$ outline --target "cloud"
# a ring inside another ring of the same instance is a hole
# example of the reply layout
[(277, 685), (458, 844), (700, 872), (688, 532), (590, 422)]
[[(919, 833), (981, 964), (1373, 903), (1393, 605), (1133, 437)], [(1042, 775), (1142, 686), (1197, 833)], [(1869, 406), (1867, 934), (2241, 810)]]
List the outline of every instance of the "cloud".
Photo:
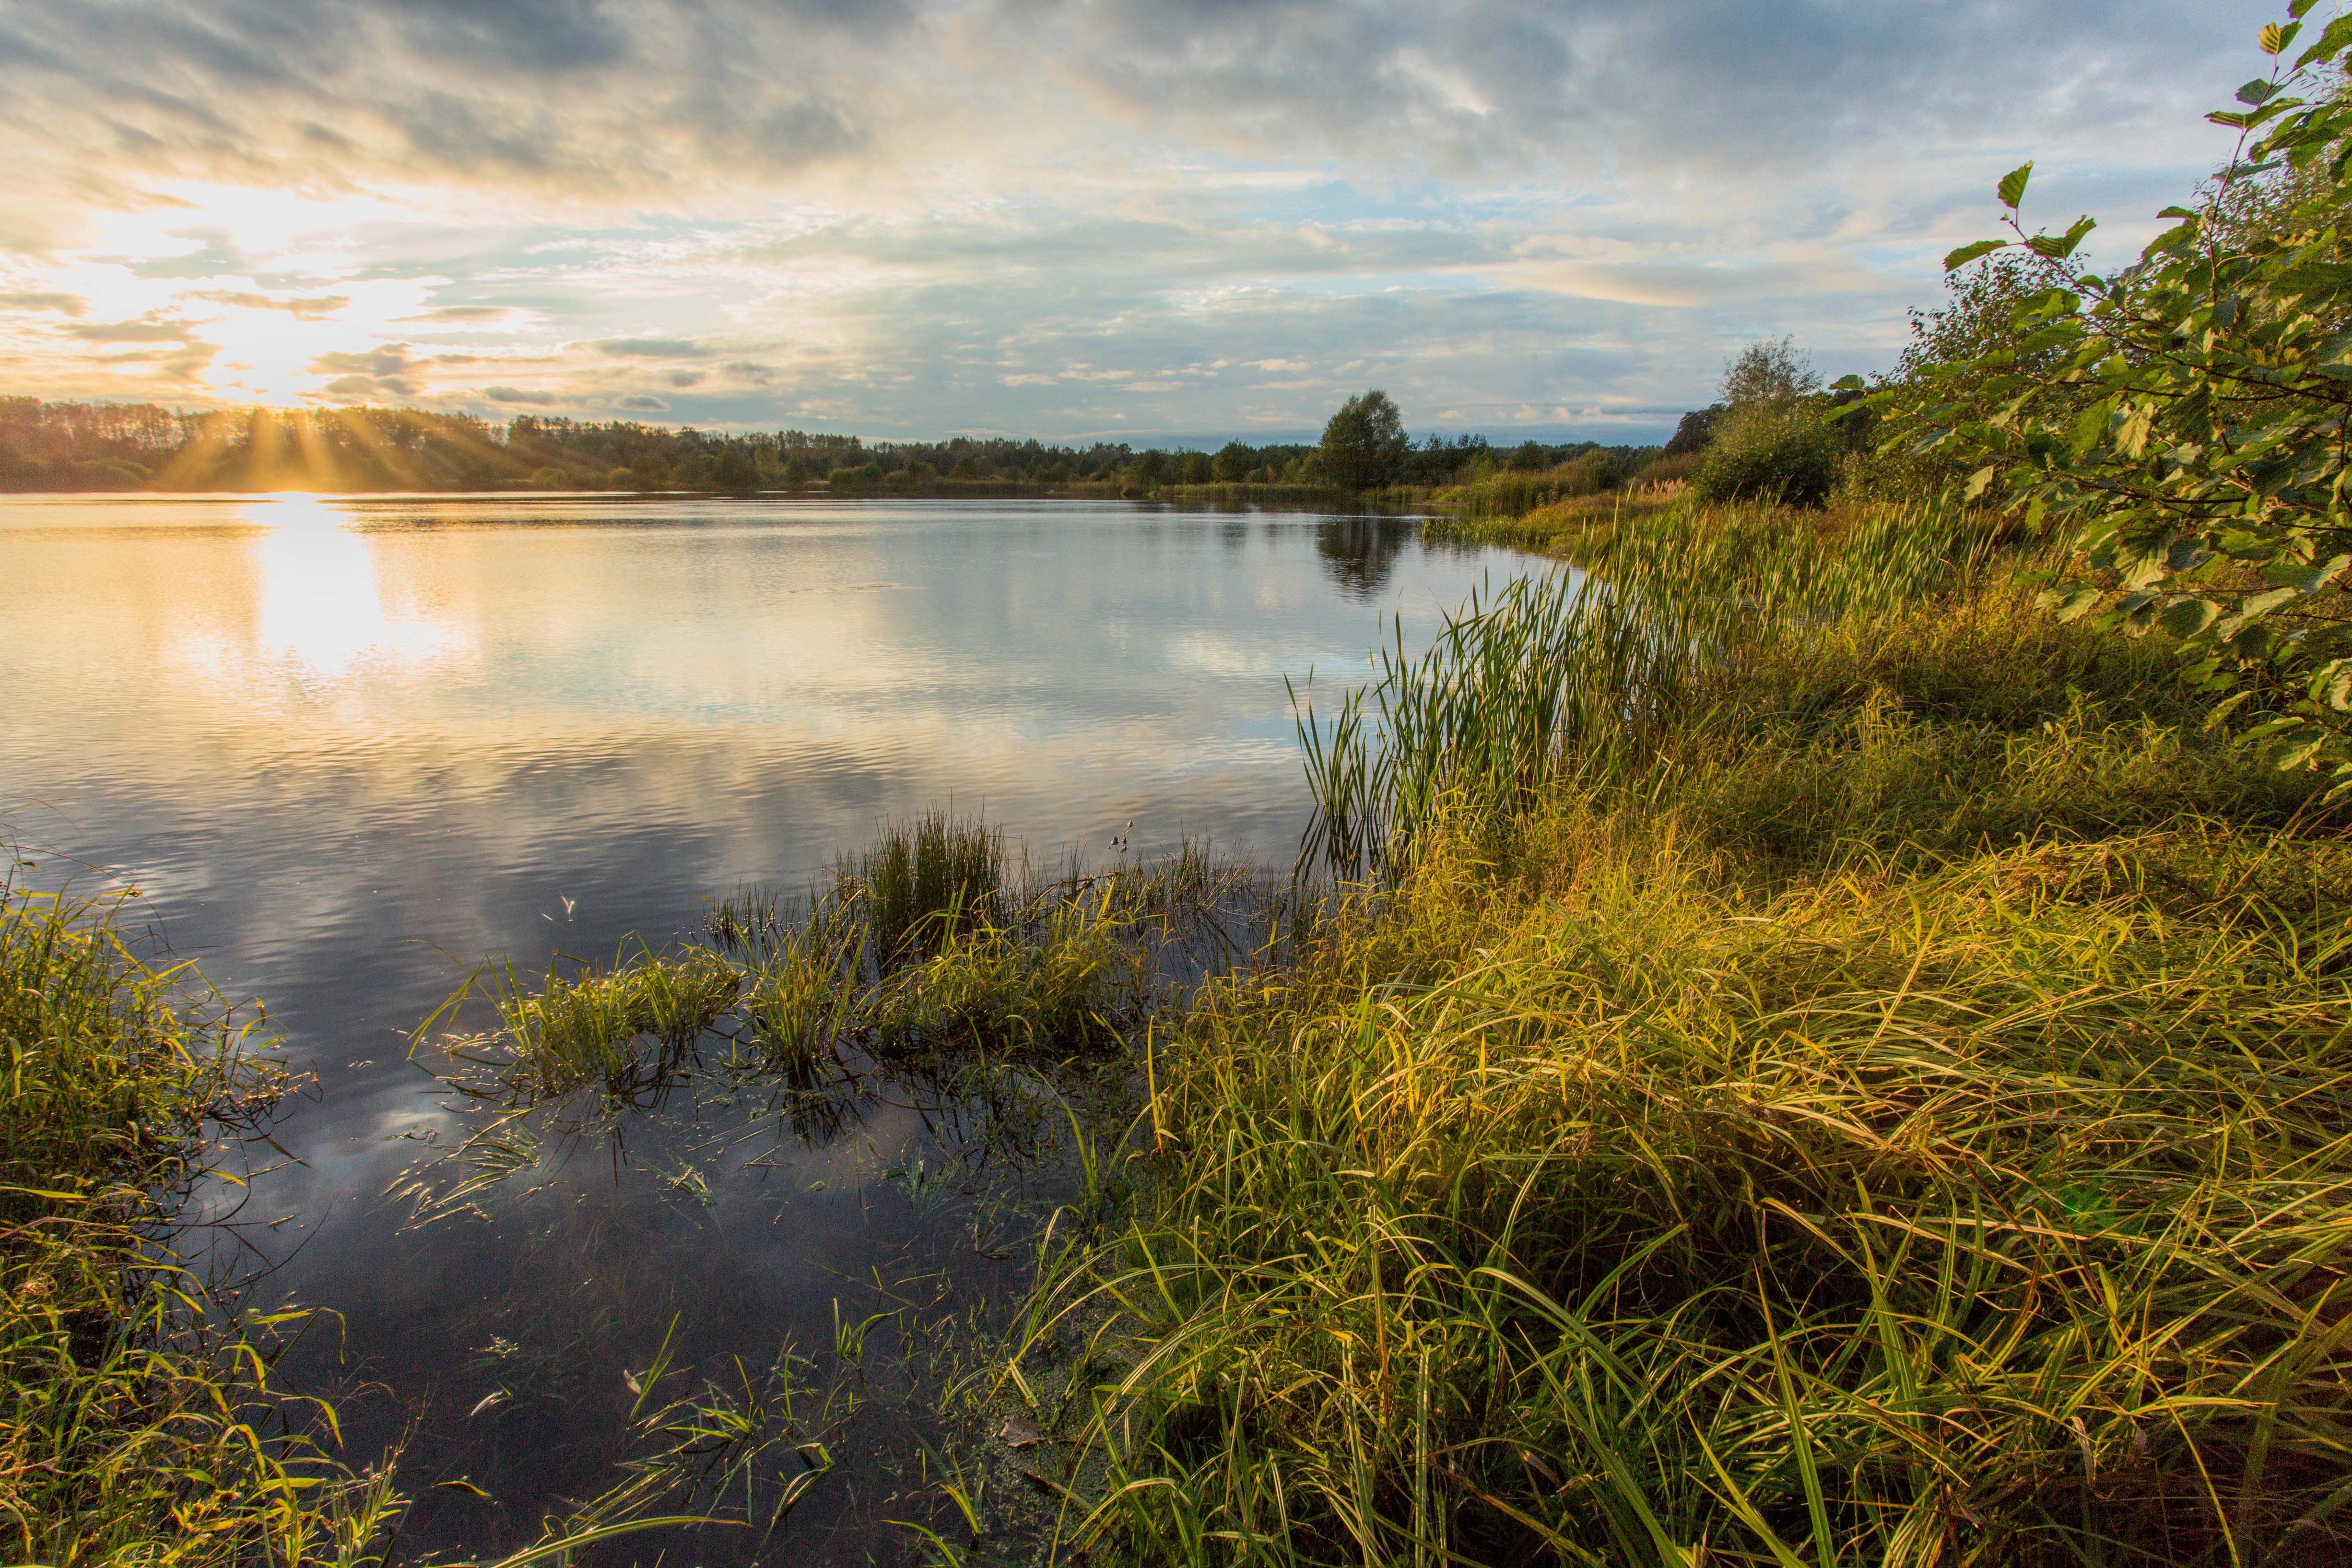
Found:
[[(984, 425), (1041, 433), (1312, 430), (1342, 392), (1384, 384), (1415, 421), (1518, 427), (1555, 417), (1606, 434), (1669, 428), (1743, 341), (1793, 331), (1832, 373), (1883, 367), (1903, 338), (1905, 306), (1936, 301), (1941, 252), (1989, 227), (1989, 182), (2029, 155), (2041, 163), (2030, 218), (2099, 212), (2101, 264), (2136, 249), (2141, 216), (2185, 195), (2229, 141), (2200, 118), (2256, 66), (2251, 37), (2276, 0), (1954, 0), (1937, 6), (1857, 6), (1849, 0), (0, 0), (0, 241), (16, 310), (58, 310), (71, 321), (12, 326), (11, 349), (46, 395), (126, 395), (156, 360), (115, 370), (75, 343), (179, 343), (212, 305), (271, 309), (295, 395), (501, 405), (622, 408), (714, 425), (804, 426), (912, 435)], [(244, 354), (194, 381), (226, 402), (266, 395)], [(358, 352), (351, 330), (413, 340)]]
[(712, 358), (721, 351), (710, 346), (688, 340), (670, 338), (624, 338), (600, 341), (591, 345), (601, 353), (620, 357), (656, 358)]
[(50, 291), (0, 291), (0, 308), (31, 311), (55, 311), (69, 317), (78, 317), (87, 313), (87, 301), (73, 294)]
[(507, 386), (490, 386), (483, 389), (482, 395), (492, 403), (503, 405), (523, 405), (538, 406), (551, 406), (560, 401), (554, 394), (543, 390), (517, 388)]
[(308, 366), (312, 373), (334, 375), (320, 390), (329, 398), (344, 401), (368, 401), (379, 399), (414, 397), (425, 389), (425, 382), (415, 373), (418, 365), (405, 343), (383, 344), (373, 350), (359, 353), (331, 352), (315, 357)]
[(406, 343), (383, 345), (374, 350), (358, 353), (337, 352), (321, 354), (312, 361), (310, 369), (317, 372), (346, 371), (375, 376), (397, 375), (413, 364)]
[(285, 311), (299, 319), (312, 319), (331, 315), (352, 303), (348, 296), (333, 295), (307, 298), (279, 298), (250, 292), (226, 291), (206, 291), (193, 297), (212, 302), (243, 308)]
[(70, 335), (85, 341), (105, 342), (184, 342), (193, 336), (194, 329), (182, 322), (142, 321), (79, 325), (68, 329)]

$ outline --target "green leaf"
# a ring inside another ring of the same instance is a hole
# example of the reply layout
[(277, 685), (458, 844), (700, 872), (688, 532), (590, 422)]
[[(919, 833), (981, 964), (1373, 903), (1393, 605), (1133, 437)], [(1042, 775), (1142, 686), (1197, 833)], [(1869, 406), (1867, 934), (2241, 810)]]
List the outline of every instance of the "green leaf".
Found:
[(2298, 21), (2306, 16), (2318, 0), (2291, 0), (2288, 7), (2290, 16)]
[(2300, 71), (2315, 62), (2332, 58), (2352, 44), (2352, 16), (2338, 16), (2330, 22), (2319, 40), (2296, 58), (2294, 69)]
[(1944, 267), (1947, 271), (1955, 270), (1984, 256), (2006, 247), (2008, 242), (1998, 240), (1980, 240), (1959, 247), (1948, 254), (1944, 260)]
[(2301, 595), (2315, 594), (2352, 564), (2352, 554), (2338, 554), (2324, 562), (2308, 567), (2276, 569), (2271, 574), (2273, 581)]
[(2078, 458), (2086, 454), (2098, 445), (2106, 429), (2109, 408), (2108, 403), (2103, 400), (2085, 408), (2077, 418), (2068, 438), (2068, 448), (2073, 455)]
[(2249, 116), (2244, 112), (2217, 110), (2209, 113), (2206, 118), (2209, 121), (2230, 128), (2245, 129), (2249, 123)]
[(2326, 736), (2322, 735), (2294, 743), (2277, 742), (2265, 749), (2265, 757), (2278, 772), (2294, 772), (2305, 768), (2326, 743)]
[(2011, 172), (2000, 180), (1997, 187), (1997, 197), (2005, 208), (2015, 209), (2021, 203), (2034, 164), (2030, 160), (2027, 163)]
[(2234, 95), (2238, 101), (2252, 106), (2259, 106), (2276, 92), (2276, 85), (2267, 80), (2258, 79), (2243, 83)]
[(2164, 609), (2158, 618), (2166, 631), (2184, 639), (2194, 637), (2219, 619), (2221, 614), (2220, 607), (2202, 598), (2188, 597), (2175, 600)]
[(2098, 588), (2093, 584), (2077, 584), (2070, 587), (2045, 591), (2037, 596), (2036, 605), (2053, 610), (2060, 622), (2069, 622), (2078, 619), (2095, 606), (2100, 596)]
[(1996, 476), (1997, 465), (1987, 465), (1978, 469), (1969, 476), (1965, 488), (1964, 499), (1972, 500), (1982, 495)]

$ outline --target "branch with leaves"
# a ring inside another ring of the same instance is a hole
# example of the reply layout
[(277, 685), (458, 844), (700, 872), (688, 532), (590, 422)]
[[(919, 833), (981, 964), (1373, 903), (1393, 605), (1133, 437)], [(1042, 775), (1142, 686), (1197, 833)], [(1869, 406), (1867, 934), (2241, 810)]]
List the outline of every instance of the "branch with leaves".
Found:
[[(2238, 89), (2238, 107), (2208, 117), (2241, 133), (2220, 188), (2299, 173), (2302, 197), (2264, 233), (2246, 236), (2181, 205), (2159, 215), (2175, 221), (2131, 265), (2111, 275), (2082, 273), (2022, 302), (2012, 344), (1922, 374), (1969, 392), (1934, 411), (1916, 449), (1961, 458), (1970, 500), (1994, 488), (2026, 507), (2033, 521), (2072, 530), (2090, 574), (2053, 584), (2044, 598), (2068, 619), (2095, 613), (2126, 633), (2163, 627), (2184, 641), (2193, 679), (2214, 694), (2214, 721), (2236, 715), (2280, 768), (2329, 767), (2342, 789), (2352, 789), (2352, 509), (2347, 510), (2347, 412), (2352, 410), (2352, 275), (2339, 231), (2352, 115), (2338, 76), (2352, 50), (2352, 16), (2332, 20), (2318, 40), (2288, 60), (2315, 0), (2294, 0), (2290, 22), (2264, 26), (2259, 42), (2273, 68)], [(2011, 236), (1960, 247), (1945, 258), (1950, 271), (2005, 251), (2068, 266), (2096, 224), (2085, 216), (2061, 233), (2027, 232), (2021, 215), (2033, 164), (2005, 175), (1996, 190)]]

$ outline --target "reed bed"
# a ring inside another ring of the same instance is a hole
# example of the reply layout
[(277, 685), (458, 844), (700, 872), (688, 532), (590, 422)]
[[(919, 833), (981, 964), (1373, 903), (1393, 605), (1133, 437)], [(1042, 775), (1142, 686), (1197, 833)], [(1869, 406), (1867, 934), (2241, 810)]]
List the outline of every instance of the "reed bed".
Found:
[(1004, 1378), (1058, 1439), (1067, 1540), (1102, 1562), (1242, 1563), (2276, 1564), (2352, 1561), (2352, 1405), (2346, 1292), (2352, 1289), (2352, 848), (2308, 777), (2269, 772), (2200, 724), (2166, 647), (2053, 624), (2017, 579), (2029, 542), (1964, 516), (1891, 510), (1837, 521), (1695, 511), (1621, 527), (1589, 553), (1599, 587), (1557, 577), (1483, 597), (1416, 662), (1391, 654), (1347, 731), (1301, 723), (1330, 849), (1343, 823), (1378, 876), (1339, 885), (1284, 965), (1207, 986), (1158, 1058), (1139, 1205), (1122, 1231), (1055, 1252)]
[(1317, 812), (1300, 847), (1301, 868), (1320, 865), (1343, 879), (1395, 876), (1410, 865), (1415, 841), (1444, 821), (1507, 825), (1562, 782), (1630, 781), (1651, 766), (1661, 744), (1715, 703), (1738, 705), (1749, 659), (1786, 655), (1790, 641), (1822, 626), (1856, 626), (1978, 581), (1992, 561), (2000, 535), (1975, 521), (1925, 508), (1872, 508), (1837, 527), (1811, 526), (1789, 515), (1696, 508), (1614, 523), (1584, 552), (1594, 571), (1514, 578), (1474, 594), (1418, 657), (1407, 656), (1401, 622), (1375, 652), (1375, 679), (1344, 693), (1328, 721), (1294, 687), (1297, 731)]

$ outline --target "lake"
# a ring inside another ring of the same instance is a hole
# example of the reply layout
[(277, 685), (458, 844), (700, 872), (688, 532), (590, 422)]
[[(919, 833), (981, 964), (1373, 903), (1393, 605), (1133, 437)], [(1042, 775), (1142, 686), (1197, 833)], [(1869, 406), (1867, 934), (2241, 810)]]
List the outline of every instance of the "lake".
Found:
[(680, 1561), (889, 1562), (911, 1538), (889, 1519), (943, 1521), (925, 1414), (1024, 1285), (1023, 1238), (1067, 1183), (1055, 1157), (1013, 1158), (986, 1134), (1005, 1108), (952, 1086), (865, 1082), (838, 1118), (814, 1128), (740, 1098), (679, 1106), (544, 1151), (530, 1178), (422, 1227), (404, 1181), (468, 1125), (405, 1039), (478, 960), (500, 953), (535, 975), (558, 953), (610, 960), (633, 933), (666, 942), (745, 887), (803, 890), (888, 822), (940, 806), (982, 816), (1038, 860), (1171, 848), (1188, 837), (1286, 869), (1307, 808), (1284, 679), (1360, 679), (1387, 614), (1422, 631), (1517, 555), (1424, 542), (1410, 521), (1105, 502), (274, 496), (0, 499), (6, 826), (46, 880), (74, 868), (83, 891), (136, 887), (140, 922), (233, 997), (256, 997), (311, 1087), (288, 1107), (251, 1189), (219, 1184), (199, 1195), (213, 1266), (257, 1272), (247, 1300), (323, 1309), (284, 1363), (290, 1385), (336, 1399), (354, 1460), (405, 1437), (402, 1486), (417, 1501), (399, 1557), (526, 1544), (544, 1512), (610, 1485), (641, 1376), (668, 1336), (676, 1366), (759, 1384), (789, 1350), (798, 1422), (836, 1458), (763, 1549), (750, 1530), (700, 1539)]

